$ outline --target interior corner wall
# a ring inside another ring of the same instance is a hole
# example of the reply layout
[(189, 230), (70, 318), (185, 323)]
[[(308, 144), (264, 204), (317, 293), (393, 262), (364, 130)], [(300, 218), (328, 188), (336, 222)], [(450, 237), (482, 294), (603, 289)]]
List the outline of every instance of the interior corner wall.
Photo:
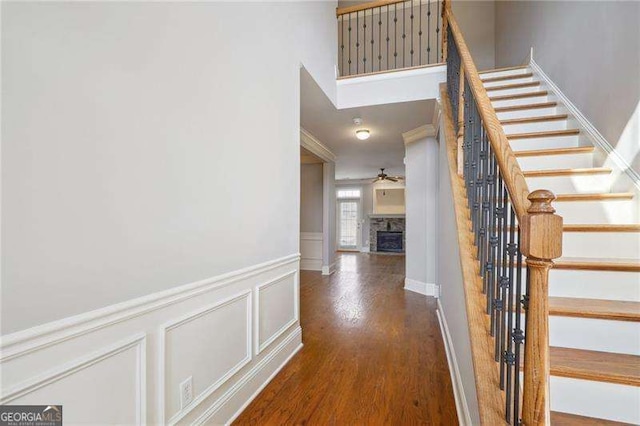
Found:
[(634, 1), (497, 1), (496, 6), (496, 66), (509, 66), (523, 63), (532, 48), (534, 60), (605, 138), (632, 166), (636, 171), (640, 173), (640, 105), (640, 2)]
[(451, 4), (452, 10), (457, 20), (466, 42), (476, 65), (479, 70), (492, 69), (495, 65), (495, 54), (496, 50), (495, 37), (495, 9), (499, 3), (507, 3), (502, 1), (486, 0), (471, 1), (463, 0), (453, 0)]
[(406, 146), (405, 164), (406, 178), (405, 182), (406, 186), (406, 275), (407, 279), (427, 284), (436, 284), (436, 224), (437, 198), (438, 142), (433, 138), (429, 137), (411, 143)]
[(323, 246), (323, 273), (328, 274), (332, 272), (335, 266), (337, 245), (337, 218), (336, 195), (335, 168), (335, 163), (331, 162), (327, 162), (323, 164), (323, 209), (325, 213), (323, 216), (323, 241), (326, 242)]
[(322, 233), (323, 221), (323, 166), (320, 162), (319, 164), (301, 164), (301, 171), (300, 202), (300, 232)]
[[(454, 358), (455, 365), (449, 365), (453, 372), (458, 371), (461, 383), (453, 383), (454, 387), (461, 385), (462, 389), (458, 389), (463, 395), (472, 425), (480, 425), (479, 411), (472, 356), (468, 319), (466, 311), (466, 300), (463, 279), (453, 196), (444, 137), (444, 132), (441, 131), (438, 153), (439, 170), (438, 174), (437, 243), (438, 250), (437, 257), (437, 277), (440, 293), (439, 301), (450, 339), (446, 344), (450, 345), (449, 351), (455, 354)], [(441, 118), (441, 128), (443, 128), (443, 118)]]

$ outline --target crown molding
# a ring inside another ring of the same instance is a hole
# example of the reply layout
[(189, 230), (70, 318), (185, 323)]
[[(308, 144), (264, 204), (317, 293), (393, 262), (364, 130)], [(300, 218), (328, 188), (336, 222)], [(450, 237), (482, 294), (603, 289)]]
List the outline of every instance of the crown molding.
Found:
[(304, 128), (300, 127), (300, 145), (320, 158), (326, 162), (336, 162), (336, 155), (327, 147), (315, 137), (307, 131)]
[(427, 124), (414, 129), (404, 133), (402, 135), (405, 145), (407, 145), (422, 139), (429, 137), (435, 137), (437, 132), (436, 127), (432, 124)]

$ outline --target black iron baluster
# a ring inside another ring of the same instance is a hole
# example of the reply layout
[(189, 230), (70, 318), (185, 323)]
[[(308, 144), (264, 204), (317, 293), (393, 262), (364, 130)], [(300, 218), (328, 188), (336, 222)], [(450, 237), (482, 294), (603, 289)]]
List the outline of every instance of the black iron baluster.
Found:
[(430, 51), (431, 53), (430, 39), (431, 29), (430, 31), (431, 23), (431, 0), (428, 0), (427, 19), (427, 64), (430, 64)]
[(443, 57), (443, 53), (439, 42), (440, 22), (440, 1), (436, 0), (437, 6), (437, 13), (436, 34), (436, 56), (438, 52), (438, 48), (440, 48), (440, 52), (441, 54), (440, 59), (441, 61)]
[(414, 7), (413, 0), (411, 0), (410, 21), (411, 36), (410, 47), (410, 65), (413, 66), (414, 43)]
[(402, 64), (403, 68), (405, 67), (406, 49), (406, 6), (404, 2), (402, 5)]
[[(520, 231), (518, 228), (516, 245), (517, 249), (516, 276), (515, 285), (516, 289), (515, 310), (515, 329), (513, 330), (514, 350), (514, 362), (513, 407), (513, 424), (520, 424), (520, 402), (519, 398), (520, 388), (520, 375), (519, 373), (521, 353), (521, 347), (526, 337), (524, 333), (525, 327), (523, 323), (522, 309), (527, 310), (527, 295), (522, 293), (522, 254), (519, 249), (521, 238)], [(527, 268), (526, 283), (527, 291), (529, 284), (529, 272)], [(512, 210), (513, 220), (515, 223), (515, 212)]]
[(356, 74), (360, 73), (359, 72), (359, 45), (360, 47), (359, 38), (359, 11), (357, 11), (356, 14)]
[(422, 0), (419, 0), (419, 34), (418, 32), (419, 40), (419, 65), (422, 65), (422, 35), (423, 33), (422, 28), (423, 30), (422, 23)]
[(339, 33), (340, 51), (339, 55), (340, 72), (341, 76), (344, 71), (344, 30), (342, 25), (344, 20), (341, 15), (337, 17), (339, 29)]
[(394, 69), (398, 68), (397, 67), (397, 4), (398, 3), (394, 4)]
[(378, 33), (379, 31), (378, 38), (378, 61), (379, 65), (378, 70), (380, 71), (382, 70), (381, 61), (382, 57), (381, 52), (381, 41), (382, 21), (382, 14), (381, 7), (379, 7), (378, 10), (379, 21), (378, 22), (379, 26), (377, 27), (379, 28)]
[(389, 9), (389, 5), (387, 5), (386, 22), (386, 60), (387, 64), (386, 66), (386, 70), (389, 70), (389, 43), (390, 39), (389, 34), (389, 16), (390, 14)]
[(374, 10), (372, 7), (371, 12), (371, 38), (370, 42), (371, 46), (371, 54), (370, 58), (371, 64), (371, 72), (374, 72), (374, 27)]
[(352, 23), (351, 13), (349, 13), (348, 30), (348, 69), (349, 67), (348, 75), (352, 74), (351, 73), (351, 66), (352, 62), (351, 55), (351, 39), (352, 27), (351, 23)]
[(366, 45), (367, 40), (366, 37), (366, 30), (367, 26), (366, 19), (366, 10), (364, 10), (363, 13), (363, 73), (366, 73), (366, 61), (367, 63), (366, 52), (367, 52)]
[[(515, 237), (520, 232), (517, 229), (516, 217), (514, 207), (509, 197), (509, 219), (508, 229), (509, 241), (507, 245), (508, 259), (508, 266), (507, 271), (510, 290), (515, 285), (517, 293), (521, 288), (514, 276), (520, 272), (514, 268), (516, 261), (516, 257), (520, 256), (518, 244)], [(512, 351), (508, 351), (506, 357), (507, 367), (511, 372), (512, 379), (516, 379), (516, 384), (519, 377), (519, 346), (516, 341), (518, 340), (516, 330), (509, 329), (510, 339), (516, 343)], [(514, 384), (510, 381), (506, 383), (509, 394), (516, 393)], [(509, 314), (515, 316), (516, 325), (518, 322), (519, 310), (516, 305), (516, 311)], [(509, 407), (514, 405), (507, 397), (506, 415), (510, 411)], [(519, 304), (517, 301), (520, 297), (517, 295), (513, 303)], [(508, 193), (505, 189), (508, 198)]]

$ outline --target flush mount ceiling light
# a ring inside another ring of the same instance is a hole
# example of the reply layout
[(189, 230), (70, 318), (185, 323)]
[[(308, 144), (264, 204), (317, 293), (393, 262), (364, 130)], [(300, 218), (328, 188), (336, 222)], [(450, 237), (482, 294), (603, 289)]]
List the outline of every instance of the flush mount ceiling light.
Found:
[(356, 131), (356, 137), (360, 140), (365, 140), (369, 138), (370, 136), (370, 131), (367, 129), (361, 129)]

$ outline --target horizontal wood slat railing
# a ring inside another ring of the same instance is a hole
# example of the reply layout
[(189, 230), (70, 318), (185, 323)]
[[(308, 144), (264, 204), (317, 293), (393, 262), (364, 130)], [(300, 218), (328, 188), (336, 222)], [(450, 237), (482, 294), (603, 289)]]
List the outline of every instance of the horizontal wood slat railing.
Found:
[[(475, 250), (481, 292), (486, 299), (481, 302), (489, 319), (489, 333), (495, 343), (491, 355), (499, 369), (499, 385), (493, 390), (504, 398), (503, 420), (508, 424), (545, 425), (550, 424), (549, 393), (549, 336), (548, 327), (549, 305), (548, 291), (549, 271), (553, 266), (553, 260), (562, 255), (562, 218), (556, 214), (551, 204), (555, 197), (552, 192), (544, 190), (530, 192), (523, 173), (485, 88), (451, 8), (450, 0), (443, 2), (443, 18), (442, 51), (447, 63), (446, 101), (451, 103), (446, 109), (455, 132), (445, 132), (455, 150), (454, 156), (457, 161), (455, 172), (462, 178), (466, 192), (466, 207), (469, 211), (470, 229)], [(476, 383), (477, 389), (486, 391), (487, 383)], [(478, 402), (482, 407), (484, 394), (478, 390)], [(524, 365), (522, 384), (520, 378), (520, 364)], [(484, 379), (476, 374), (476, 381)], [(485, 418), (485, 422), (493, 422), (491, 418)], [(484, 359), (474, 355), (474, 360)]]

